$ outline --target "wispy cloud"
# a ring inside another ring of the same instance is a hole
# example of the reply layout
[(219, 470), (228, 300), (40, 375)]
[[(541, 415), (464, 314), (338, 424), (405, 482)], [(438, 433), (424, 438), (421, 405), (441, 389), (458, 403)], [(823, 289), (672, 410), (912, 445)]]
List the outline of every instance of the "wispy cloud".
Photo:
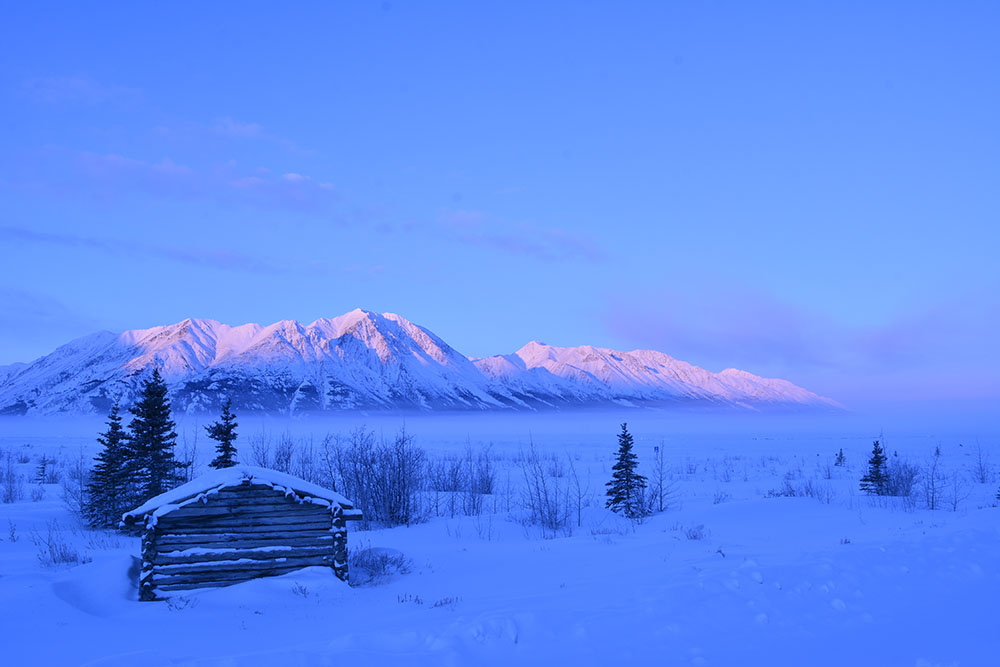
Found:
[(0, 239), (10, 242), (16, 241), (62, 247), (91, 249), (119, 256), (133, 256), (140, 255), (157, 259), (164, 259), (197, 266), (227, 271), (234, 271), (261, 274), (273, 274), (284, 273), (283, 269), (265, 260), (225, 249), (184, 247), (92, 236), (83, 236), (61, 233), (44, 232), (14, 227), (0, 227)]
[[(971, 292), (912, 311), (900, 312), (882, 322), (862, 326), (846, 324), (825, 313), (801, 308), (763, 293), (741, 288), (707, 288), (700, 286), (687, 291), (667, 290), (609, 302), (604, 313), (610, 333), (635, 345), (649, 347), (718, 370), (727, 366), (788, 378), (815, 389), (810, 383), (828, 384), (832, 391), (867, 398), (913, 396), (932, 397), (941, 392), (987, 392), (985, 379), (1000, 371), (1000, 358), (987, 333), (1000, 325), (1000, 308), (996, 289)], [(960, 369), (968, 379), (966, 388), (938, 386)]]
[(480, 211), (457, 210), (447, 212), (440, 217), (439, 224), (444, 232), (466, 243), (546, 260), (581, 260), (596, 262), (604, 260), (606, 255), (602, 248), (588, 235), (558, 227), (544, 227), (524, 222), (512, 223), (496, 219)]
[(225, 141), (240, 142), (255, 142), (275, 146), (287, 152), (302, 155), (316, 155), (315, 149), (304, 147), (257, 122), (248, 121), (228, 116), (223, 116), (209, 122), (187, 120), (156, 124), (152, 129), (154, 136), (174, 142), (200, 143)]
[(34, 78), (24, 82), (22, 92), (25, 96), (38, 102), (54, 104), (61, 103), (80, 103), (93, 104), (114, 101), (129, 101), (137, 99), (140, 93), (139, 89), (101, 83), (87, 76), (55, 76)]
[(208, 127), (209, 131), (219, 136), (241, 140), (254, 140), (272, 144), (292, 153), (308, 155), (315, 154), (314, 150), (303, 147), (291, 140), (268, 130), (259, 123), (243, 121), (229, 117), (220, 117)]
[(316, 180), (299, 173), (276, 173), (264, 168), (259, 168), (249, 172), (239, 170), (233, 163), (197, 168), (177, 163), (168, 158), (155, 161), (147, 161), (116, 154), (81, 153), (76, 161), (80, 174), (87, 182), (88, 188), (97, 186), (104, 196), (126, 195), (138, 192), (169, 198), (184, 199), (214, 198), (253, 207), (320, 211), (333, 204), (337, 199), (334, 186), (330, 183)]
[(0, 364), (30, 361), (43, 351), (47, 351), (74, 338), (93, 332), (102, 328), (95, 319), (68, 306), (60, 300), (38, 291), (0, 286)]
[(257, 138), (265, 136), (264, 129), (260, 124), (256, 123), (239, 121), (229, 117), (224, 117), (217, 120), (211, 127), (213, 131), (221, 135), (239, 138)]

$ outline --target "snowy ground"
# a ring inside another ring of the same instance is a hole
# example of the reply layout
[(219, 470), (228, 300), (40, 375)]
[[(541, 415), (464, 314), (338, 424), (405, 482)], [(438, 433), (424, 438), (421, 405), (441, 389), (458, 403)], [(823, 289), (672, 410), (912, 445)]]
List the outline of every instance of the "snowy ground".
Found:
[[(638, 454), (646, 464), (654, 446), (664, 447), (675, 492), (673, 507), (637, 525), (606, 513), (600, 497), (615, 447), (616, 419), (561, 417), (525, 421), (465, 418), (407, 421), (407, 427), (432, 455), (492, 441), (501, 474), (518, 472), (515, 455), (531, 441), (553, 461), (572, 461), (591, 488), (588, 505), (559, 536), (546, 538), (498, 497), (481, 516), (436, 518), (417, 526), (350, 533), (351, 547), (396, 549), (410, 561), (409, 568), (372, 585), (349, 588), (324, 571), (307, 571), (153, 603), (138, 603), (129, 573), (138, 540), (80, 529), (66, 508), (59, 484), (26, 484), (23, 499), (0, 505), (0, 642), (3, 664), (145, 665), (150, 664), (299, 665), (334, 664), (614, 664), (651, 658), (666, 664), (867, 665), (995, 665), (1000, 654), (996, 600), (1000, 599), (1000, 509), (995, 508), (1000, 442), (988, 429), (918, 429), (912, 433), (887, 431), (888, 451), (923, 467), (939, 445), (946, 483), (940, 510), (928, 510), (919, 491), (912, 502), (878, 502), (855, 491), (872, 443), (865, 425), (829, 422), (795, 430), (760, 421), (715, 422), (686, 430), (670, 419), (632, 419)], [(13, 420), (0, 425), (0, 450), (12, 454), (16, 472), (30, 478), (42, 454), (69, 462), (82, 446), (89, 457), (100, 423), (44, 424)], [(49, 542), (77, 551), (83, 564), (47, 565)], [(306, 422), (283, 425), (299, 439), (349, 425)], [(974, 478), (983, 452), (990, 478), (984, 485)], [(553, 464), (554, 483), (566, 479), (566, 467)], [(839, 448), (845, 451), (847, 466), (831, 466)], [(279, 426), (248, 421), (244, 431)]]

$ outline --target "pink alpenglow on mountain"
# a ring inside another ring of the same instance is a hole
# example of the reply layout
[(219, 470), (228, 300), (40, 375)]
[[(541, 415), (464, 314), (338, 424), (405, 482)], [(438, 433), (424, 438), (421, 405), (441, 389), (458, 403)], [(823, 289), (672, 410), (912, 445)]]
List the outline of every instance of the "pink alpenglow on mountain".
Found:
[(622, 405), (644, 407), (709, 405), (756, 409), (768, 407), (838, 409), (838, 404), (783, 380), (767, 379), (731, 368), (716, 374), (652, 350), (625, 352), (589, 346), (562, 348), (531, 342), (516, 353), (473, 360), (460, 353), (430, 331), (392, 313), (379, 314), (359, 309), (306, 325), (289, 319), (266, 326), (255, 324), (231, 326), (211, 320), (188, 319), (176, 324), (120, 333), (100, 332), (71, 342), (32, 363), (0, 367), (0, 414), (101, 413), (117, 399), (127, 406), (134, 398), (148, 369), (156, 365), (169, 385), (174, 409), (190, 412), (215, 411), (224, 396), (232, 397), (235, 409), (252, 412), (287, 413), (353, 410), (525, 410)]

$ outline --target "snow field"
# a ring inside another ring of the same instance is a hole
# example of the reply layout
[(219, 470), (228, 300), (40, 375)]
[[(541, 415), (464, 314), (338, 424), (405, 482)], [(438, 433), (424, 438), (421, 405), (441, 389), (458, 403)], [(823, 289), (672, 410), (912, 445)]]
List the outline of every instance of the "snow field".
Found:
[[(1000, 593), (1000, 511), (995, 507), (1000, 459), (994, 440), (970, 441), (940, 438), (942, 476), (958, 478), (956, 512), (943, 485), (941, 510), (927, 510), (919, 487), (912, 501), (866, 497), (856, 490), (872, 445), (870, 438), (837, 434), (738, 433), (688, 435), (632, 428), (640, 461), (649, 477), (654, 447), (662, 447), (671, 493), (669, 509), (636, 524), (603, 510), (603, 484), (609, 478), (618, 424), (610, 420), (602, 432), (580, 433), (579, 424), (535, 430), (533, 434), (451, 433), (447, 425), (406, 424), (430, 458), (457, 455), (490, 444), (498, 482), (479, 515), (444, 514), (414, 526), (349, 532), (352, 552), (387, 553), (385, 568), (364, 585), (350, 588), (320, 569), (179, 596), (166, 603), (139, 603), (129, 577), (139, 540), (80, 528), (62, 500), (60, 484), (45, 484), (37, 501), (28, 482), (22, 499), (0, 505), (0, 611), (5, 664), (190, 665), (327, 664), (361, 661), (371, 664), (618, 664), (628, 660), (656, 660), (667, 664), (872, 665), (993, 665), (1000, 648), (993, 609)], [(567, 526), (552, 533), (525, 521), (521, 460), (533, 442), (551, 484), (567, 489), (571, 465), (588, 488), (578, 522), (574, 508)], [(76, 436), (0, 437), (3, 459), (10, 452), (15, 474), (31, 477), (42, 454), (60, 459), (64, 477), (81, 443), (92, 452), (92, 433)], [(928, 464), (939, 437), (889, 437), (887, 449), (922, 467)], [(987, 484), (975, 480), (980, 451), (986, 455)], [(81, 562), (51, 563), (62, 545)], [(299, 423), (291, 439), (303, 447), (311, 428)], [(842, 446), (848, 465), (833, 467), (834, 455)]]

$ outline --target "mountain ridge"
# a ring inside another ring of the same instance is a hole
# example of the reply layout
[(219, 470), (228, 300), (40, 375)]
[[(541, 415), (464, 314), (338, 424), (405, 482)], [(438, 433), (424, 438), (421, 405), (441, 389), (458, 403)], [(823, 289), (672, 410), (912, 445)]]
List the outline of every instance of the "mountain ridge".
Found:
[(593, 346), (556, 347), (533, 340), (514, 353), (476, 359), (461, 354), (433, 332), (398, 315), (357, 309), (333, 318), (320, 318), (308, 324), (285, 319), (266, 326), (254, 323), (233, 326), (209, 319), (189, 318), (174, 324), (122, 332), (97, 332), (69, 342), (33, 362), (0, 367), (0, 414), (101, 413), (117, 401), (127, 405), (134, 399), (148, 368), (158, 366), (168, 385), (175, 409), (192, 413), (217, 409), (222, 396), (232, 396), (235, 407), (241, 411), (287, 413), (348, 410), (533, 410), (620, 405), (640, 407), (710, 405), (746, 409), (787, 408), (840, 410), (840, 405), (782, 379), (764, 378), (734, 368), (714, 373), (654, 350), (621, 351)]

